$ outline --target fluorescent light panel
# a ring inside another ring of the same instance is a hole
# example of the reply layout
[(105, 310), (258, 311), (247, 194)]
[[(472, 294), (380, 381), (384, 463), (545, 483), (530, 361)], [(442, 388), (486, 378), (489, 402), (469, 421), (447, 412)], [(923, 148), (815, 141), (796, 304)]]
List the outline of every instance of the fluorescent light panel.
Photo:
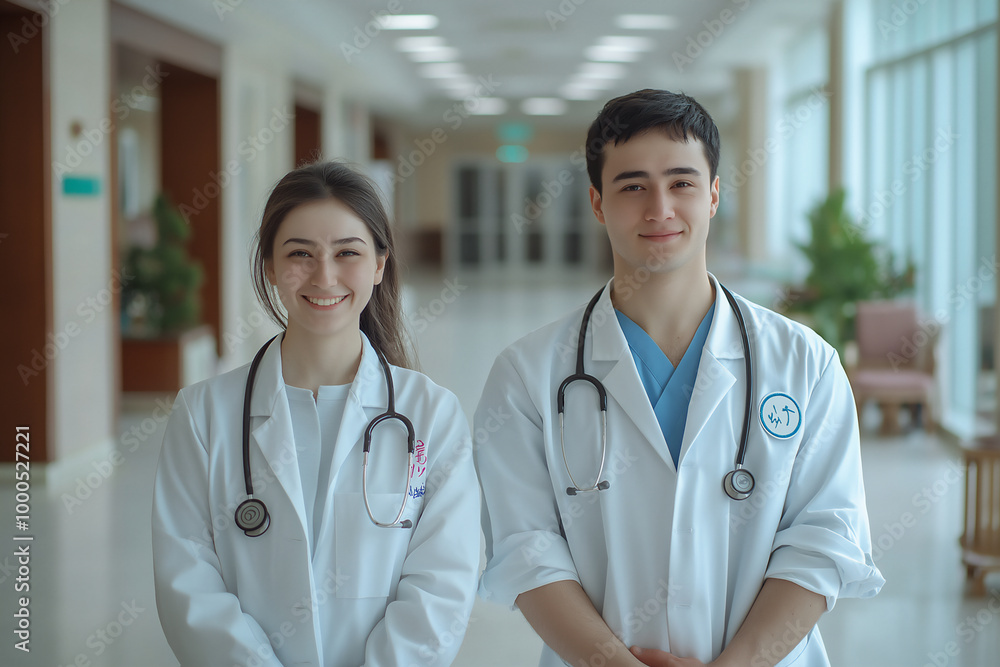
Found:
[(419, 74), (427, 78), (447, 78), (459, 76), (463, 76), (464, 73), (460, 64), (452, 62), (442, 62), (423, 65), (418, 69)]
[(625, 68), (621, 65), (612, 63), (596, 62), (587, 62), (582, 65), (577, 75), (577, 78), (592, 79), (614, 79), (621, 78), (625, 73)]
[(596, 99), (601, 91), (595, 88), (590, 88), (580, 87), (570, 84), (562, 87), (559, 91), (563, 98), (570, 100), (592, 100)]
[(473, 115), (499, 115), (506, 112), (508, 106), (506, 101), (502, 98), (475, 98), (466, 103), (466, 108), (469, 113)]
[(438, 62), (453, 61), (458, 59), (459, 54), (458, 50), (452, 47), (443, 46), (436, 49), (431, 49), (420, 51), (413, 51), (408, 53), (409, 58), (416, 62)]
[(652, 50), (655, 46), (655, 41), (647, 37), (635, 36), (604, 36), (598, 39), (597, 46), (612, 49), (635, 52)]
[(521, 108), (524, 113), (530, 115), (561, 115), (565, 113), (566, 109), (566, 105), (565, 100), (559, 98), (545, 97), (527, 98), (521, 103)]
[(616, 17), (615, 22), (616, 26), (623, 29), (644, 30), (668, 30), (677, 27), (678, 23), (677, 18), (669, 15), (653, 14), (625, 14)]
[(438, 36), (416, 36), (412, 37), (405, 37), (397, 40), (395, 46), (397, 50), (405, 52), (410, 52), (431, 51), (446, 47), (446, 45), (443, 38)]
[(639, 59), (640, 53), (633, 51), (621, 50), (599, 46), (590, 46), (585, 51), (585, 56), (588, 60), (602, 62), (633, 62)]
[(426, 30), (436, 28), (439, 22), (437, 16), (426, 14), (413, 14), (407, 15), (401, 14), (399, 15), (383, 15), (378, 17), (378, 22), (383, 29), (388, 30)]

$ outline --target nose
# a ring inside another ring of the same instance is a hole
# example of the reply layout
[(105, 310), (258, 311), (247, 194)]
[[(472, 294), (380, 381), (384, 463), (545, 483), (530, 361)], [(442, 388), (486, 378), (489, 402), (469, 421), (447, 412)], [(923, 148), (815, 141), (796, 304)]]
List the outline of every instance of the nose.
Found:
[(315, 265), (312, 272), (312, 284), (317, 287), (321, 288), (325, 288), (333, 286), (337, 284), (337, 275), (336, 264), (332, 260), (325, 257), (320, 257), (315, 260)]
[(661, 189), (657, 188), (651, 188), (647, 199), (646, 216), (646, 220), (656, 221), (674, 218), (674, 212), (673, 201), (669, 194)]

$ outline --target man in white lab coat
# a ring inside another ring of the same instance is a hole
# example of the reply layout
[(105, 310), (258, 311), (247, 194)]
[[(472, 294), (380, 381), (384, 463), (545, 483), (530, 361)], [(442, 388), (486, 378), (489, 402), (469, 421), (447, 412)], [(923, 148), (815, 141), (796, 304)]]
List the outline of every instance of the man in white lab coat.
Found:
[[(483, 598), (518, 607), (546, 643), (540, 664), (603, 667), (610, 665), (829, 665), (816, 622), (840, 597), (873, 597), (884, 582), (873, 562), (861, 470), (857, 417), (851, 390), (836, 352), (810, 330), (728, 292), (706, 269), (708, 227), (719, 203), (719, 137), (714, 121), (694, 99), (665, 91), (643, 90), (608, 102), (591, 127), (586, 144), (592, 210), (610, 236), (615, 276), (594, 300), (581, 336), (584, 307), (514, 343), (495, 361), (475, 419), (490, 437), (477, 440), (476, 461), (483, 491), (488, 563), (479, 587)], [(564, 420), (558, 413), (557, 393), (565, 378), (581, 371), (594, 377), (606, 390), (606, 448), (595, 382), (574, 382), (565, 389)], [(747, 424), (745, 456), (737, 455)]]

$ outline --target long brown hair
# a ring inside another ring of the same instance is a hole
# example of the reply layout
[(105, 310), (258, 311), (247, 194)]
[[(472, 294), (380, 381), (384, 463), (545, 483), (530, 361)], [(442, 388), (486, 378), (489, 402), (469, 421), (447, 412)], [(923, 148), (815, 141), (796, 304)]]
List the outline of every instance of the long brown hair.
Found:
[(256, 295), (269, 316), (282, 328), (287, 328), (287, 319), (272, 294), (265, 272), (265, 264), (272, 258), (275, 238), (280, 225), (290, 211), (303, 204), (332, 198), (347, 206), (371, 231), (378, 256), (387, 256), (381, 282), (374, 286), (371, 297), (360, 317), (360, 328), (375, 348), (382, 352), (392, 365), (414, 368), (413, 357), (402, 317), (399, 278), (393, 235), (389, 220), (378, 194), (377, 188), (371, 180), (344, 164), (336, 162), (316, 162), (292, 170), (276, 184), (267, 201), (256, 237), (253, 259), (253, 281)]

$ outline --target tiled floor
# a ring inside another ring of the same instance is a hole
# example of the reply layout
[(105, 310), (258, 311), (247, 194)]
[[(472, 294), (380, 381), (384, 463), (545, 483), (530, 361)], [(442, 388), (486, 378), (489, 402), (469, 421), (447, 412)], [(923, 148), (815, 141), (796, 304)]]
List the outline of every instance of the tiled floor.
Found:
[[(151, 580), (149, 518), (152, 480), (163, 427), (151, 418), (156, 404), (132, 401), (119, 429), (123, 432), (135, 426), (152, 432), (136, 449), (86, 460), (66, 484), (56, 487), (33, 483), (30, 595), (31, 654), (14, 650), (15, 587), (18, 575), (11, 527), (0, 532), (5, 547), (0, 548), (0, 665), (165, 667), (176, 664), (158, 625)], [(985, 598), (967, 597), (957, 540), (961, 530), (964, 484), (956, 448), (917, 430), (893, 439), (875, 437), (878, 415), (871, 410), (863, 418), (866, 487), (877, 560), (888, 582), (879, 597), (867, 601), (844, 600), (820, 622), (835, 667), (999, 667), (1000, 659), (1000, 590)], [(493, 358), (511, 340), (577, 306), (603, 282), (593, 276), (544, 276), (521, 273), (517, 278), (459, 274), (412, 278), (406, 295), (424, 372), (457, 393), (468, 413), (472, 412)], [(456, 665), (464, 667), (514, 667), (536, 665), (540, 642), (520, 616), (492, 605), (478, 602)], [(14, 490), (9, 482), (0, 484), (0, 506), (12, 514)], [(763, 288), (757, 297), (766, 304), (770, 293)]]

